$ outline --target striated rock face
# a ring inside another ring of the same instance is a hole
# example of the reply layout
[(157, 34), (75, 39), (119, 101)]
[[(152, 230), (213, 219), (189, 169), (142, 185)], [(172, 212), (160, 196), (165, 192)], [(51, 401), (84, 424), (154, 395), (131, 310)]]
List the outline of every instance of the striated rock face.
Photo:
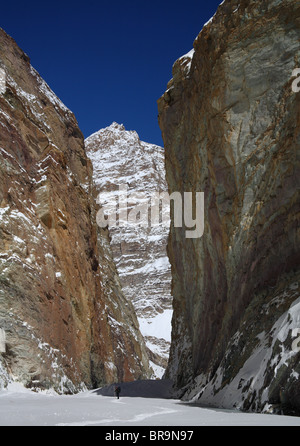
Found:
[[(128, 189), (125, 193), (128, 207), (125, 213), (136, 213), (137, 207), (143, 212), (144, 205), (148, 216), (146, 224), (139, 225), (140, 214), (134, 214), (133, 222), (120, 226), (118, 220), (109, 227), (113, 256), (116, 263), (122, 286), (126, 298), (133, 303), (140, 324), (141, 332), (145, 338), (149, 356), (156, 376), (161, 377), (164, 372), (168, 360), (171, 334), (172, 301), (171, 296), (171, 276), (170, 265), (167, 255), (166, 248), (169, 231), (169, 225), (151, 225), (151, 193), (167, 192), (167, 185), (165, 177), (164, 152), (161, 147), (141, 141), (136, 131), (126, 131), (123, 125), (113, 123), (108, 127), (103, 129), (86, 139), (86, 147), (87, 153), (92, 162), (94, 170), (94, 182), (100, 195), (100, 203), (106, 208), (113, 210), (115, 201), (115, 192), (119, 192), (120, 187), (124, 186)], [(169, 206), (165, 210), (169, 220)]]
[(168, 249), (172, 267), (174, 304), (173, 331), (168, 376), (174, 379), (185, 398), (213, 405), (259, 411), (280, 409), (287, 413), (300, 413), (299, 358), (300, 311), (299, 236), (299, 211), (300, 95), (292, 90), (292, 71), (300, 65), (300, 6), (298, 0), (280, 1), (225, 0), (194, 42), (194, 49), (173, 65), (173, 79), (169, 82), (167, 91), (159, 101), (159, 120), (165, 142), (167, 179), (171, 191), (201, 191), (205, 193), (205, 225), (203, 238), (187, 240), (183, 230), (172, 227)]
[(83, 386), (98, 386), (102, 383), (146, 377), (150, 372), (144, 343), (138, 329), (138, 323), (131, 304), (124, 299), (110, 251), (107, 232), (98, 230), (96, 223), (96, 211), (92, 179), (92, 166), (85, 153), (84, 140), (73, 114), (63, 105), (31, 66), (28, 58), (5, 32), (0, 29), (0, 69), (6, 80), (0, 94), (0, 325), (2, 336), (2, 347), (0, 357), (0, 373), (5, 383), (9, 376), (23, 382), (28, 386), (46, 388), (51, 386), (60, 391), (74, 391)]

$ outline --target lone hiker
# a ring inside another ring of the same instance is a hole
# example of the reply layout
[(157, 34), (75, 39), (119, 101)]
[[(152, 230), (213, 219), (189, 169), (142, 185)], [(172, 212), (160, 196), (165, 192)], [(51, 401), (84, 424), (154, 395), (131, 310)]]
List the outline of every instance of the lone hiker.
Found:
[(121, 388), (118, 386), (116, 386), (115, 389), (115, 394), (119, 400), (120, 391), (121, 393)]

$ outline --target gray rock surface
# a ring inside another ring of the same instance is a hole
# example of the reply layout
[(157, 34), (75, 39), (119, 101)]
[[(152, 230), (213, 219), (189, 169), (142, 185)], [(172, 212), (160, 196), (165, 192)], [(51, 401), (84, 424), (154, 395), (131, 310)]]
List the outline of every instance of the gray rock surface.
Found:
[(299, 211), (300, 95), (292, 91), (292, 72), (299, 64), (300, 6), (298, 1), (279, 1), (225, 0), (197, 37), (192, 51), (178, 60), (173, 67), (173, 77), (159, 103), (159, 120), (165, 144), (167, 179), (171, 191), (201, 191), (205, 193), (205, 225), (203, 238), (187, 240), (184, 232), (172, 226), (168, 250), (173, 274), (174, 318), (170, 361), (167, 376), (174, 380), (186, 398), (207, 404), (251, 410), (280, 410), (293, 413), (300, 411), (299, 375), (299, 352), (292, 347), (299, 324), (299, 264)]

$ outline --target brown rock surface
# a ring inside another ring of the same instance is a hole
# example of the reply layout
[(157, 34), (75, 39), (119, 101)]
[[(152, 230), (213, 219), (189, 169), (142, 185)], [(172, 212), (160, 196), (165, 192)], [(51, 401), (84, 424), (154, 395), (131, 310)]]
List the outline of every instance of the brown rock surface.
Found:
[(74, 391), (82, 385), (90, 387), (109, 382), (147, 377), (149, 370), (144, 344), (139, 332), (137, 320), (130, 304), (125, 301), (111, 256), (107, 234), (97, 228), (92, 179), (92, 166), (85, 153), (83, 136), (79, 129), (74, 115), (65, 107), (31, 66), (29, 59), (10, 37), (0, 29), (0, 68), (5, 75), (6, 88), (0, 95), (0, 328), (6, 332), (6, 352), (1, 355), (1, 362), (14, 378), (34, 387), (53, 387), (60, 391)]
[(300, 94), (292, 91), (292, 71), (299, 66), (300, 6), (298, 1), (279, 1), (225, 0), (211, 21), (206, 24), (194, 43), (194, 50), (178, 60), (173, 67), (173, 79), (169, 82), (167, 91), (159, 101), (159, 120), (165, 142), (167, 179), (171, 191), (203, 191), (205, 195), (205, 227), (203, 238), (187, 240), (183, 230), (172, 227), (168, 250), (172, 267), (174, 306), (173, 331), (168, 376), (176, 380), (178, 388), (186, 390), (185, 398), (195, 398), (199, 403), (256, 410), (279, 407), (286, 412), (300, 412), (299, 370), (299, 351), (292, 347), (299, 324), (299, 212)]

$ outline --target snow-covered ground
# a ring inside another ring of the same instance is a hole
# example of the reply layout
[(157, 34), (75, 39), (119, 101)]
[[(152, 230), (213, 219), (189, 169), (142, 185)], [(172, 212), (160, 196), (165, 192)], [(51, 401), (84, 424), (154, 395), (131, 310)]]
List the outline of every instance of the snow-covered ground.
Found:
[(118, 400), (113, 397), (100, 395), (96, 392), (90, 391), (71, 396), (60, 396), (53, 394), (34, 393), (17, 384), (10, 384), (8, 389), (0, 391), (0, 426), (7, 426), (300, 426), (300, 417), (293, 417), (274, 415), (242, 413), (237, 411), (229, 411), (196, 407), (178, 400), (134, 397), (122, 397)]

